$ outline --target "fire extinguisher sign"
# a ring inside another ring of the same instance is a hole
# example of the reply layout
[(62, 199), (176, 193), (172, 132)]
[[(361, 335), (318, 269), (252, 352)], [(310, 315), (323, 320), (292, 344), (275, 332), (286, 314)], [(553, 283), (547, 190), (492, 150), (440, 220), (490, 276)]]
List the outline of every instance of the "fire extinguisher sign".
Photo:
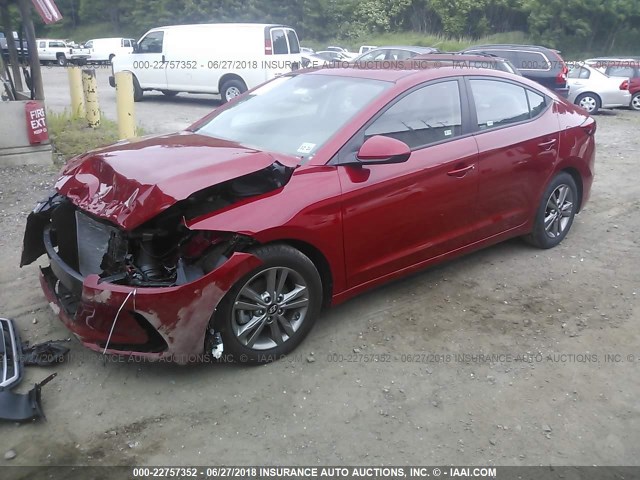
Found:
[(30, 144), (37, 144), (42, 142), (48, 140), (48, 131), (46, 123), (45, 110), (42, 104), (36, 101), (30, 101), (25, 104), (26, 113), (27, 131)]

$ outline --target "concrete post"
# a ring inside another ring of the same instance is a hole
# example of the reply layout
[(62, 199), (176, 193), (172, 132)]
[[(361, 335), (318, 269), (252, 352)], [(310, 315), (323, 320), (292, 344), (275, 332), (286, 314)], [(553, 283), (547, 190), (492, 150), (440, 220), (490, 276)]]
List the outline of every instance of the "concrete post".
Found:
[(73, 118), (86, 118), (86, 114), (82, 78), (82, 69), (76, 66), (72, 66), (67, 69), (68, 73), (69, 84), (71, 100), (71, 113)]
[(100, 113), (98, 97), (96, 72), (95, 69), (84, 69), (82, 72), (82, 80), (86, 112), (86, 116), (88, 124), (91, 128), (97, 128), (100, 124)]
[(124, 71), (115, 73), (116, 93), (119, 138), (124, 139), (131, 138), (136, 136), (134, 101), (133, 79), (131, 72)]

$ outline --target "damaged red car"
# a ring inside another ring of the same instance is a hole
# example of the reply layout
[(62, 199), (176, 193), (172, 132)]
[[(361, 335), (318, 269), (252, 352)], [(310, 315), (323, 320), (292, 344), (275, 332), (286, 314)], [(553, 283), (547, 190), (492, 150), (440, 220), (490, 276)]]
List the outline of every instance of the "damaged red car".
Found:
[(589, 195), (593, 177), (596, 124), (586, 113), (530, 80), (500, 71), (443, 67), (417, 70), (343, 68), (296, 72), (276, 79), (233, 100), (182, 132), (122, 142), (78, 156), (64, 168), (51, 196), (39, 203), (28, 218), (21, 264), (26, 266), (45, 254), (49, 264), (41, 268), (40, 283), (53, 309), (84, 345), (96, 351), (186, 362), (206, 353), (223, 351), (228, 360), (256, 363), (271, 361), (293, 350), (309, 332), (323, 308), (340, 303), (368, 289), (436, 263), (520, 235), (537, 247), (550, 248), (562, 241)]

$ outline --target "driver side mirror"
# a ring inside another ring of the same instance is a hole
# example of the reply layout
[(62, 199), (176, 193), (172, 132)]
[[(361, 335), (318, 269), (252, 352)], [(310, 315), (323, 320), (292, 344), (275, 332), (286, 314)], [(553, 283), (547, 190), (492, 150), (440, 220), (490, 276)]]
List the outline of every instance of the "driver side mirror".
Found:
[(387, 136), (375, 135), (366, 140), (360, 148), (357, 154), (357, 158), (360, 165), (391, 164), (402, 163), (407, 161), (411, 154), (411, 149), (407, 144), (399, 140)]

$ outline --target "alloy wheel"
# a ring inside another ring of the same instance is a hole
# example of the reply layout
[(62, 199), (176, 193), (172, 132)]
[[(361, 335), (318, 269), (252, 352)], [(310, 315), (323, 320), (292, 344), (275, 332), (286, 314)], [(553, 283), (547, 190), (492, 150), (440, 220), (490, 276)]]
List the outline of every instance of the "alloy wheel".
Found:
[(547, 202), (545, 210), (544, 227), (547, 235), (552, 238), (556, 238), (563, 234), (569, 224), (573, 214), (574, 204), (573, 192), (569, 186), (565, 184), (561, 184), (554, 189)]
[(297, 271), (284, 267), (273, 267), (261, 271), (248, 280), (240, 290), (233, 303), (232, 310), (232, 330), (239, 342), (246, 347), (256, 350), (267, 350), (283, 344), (289, 340), (303, 324), (307, 316), (309, 305), (309, 289), (303, 277)]

